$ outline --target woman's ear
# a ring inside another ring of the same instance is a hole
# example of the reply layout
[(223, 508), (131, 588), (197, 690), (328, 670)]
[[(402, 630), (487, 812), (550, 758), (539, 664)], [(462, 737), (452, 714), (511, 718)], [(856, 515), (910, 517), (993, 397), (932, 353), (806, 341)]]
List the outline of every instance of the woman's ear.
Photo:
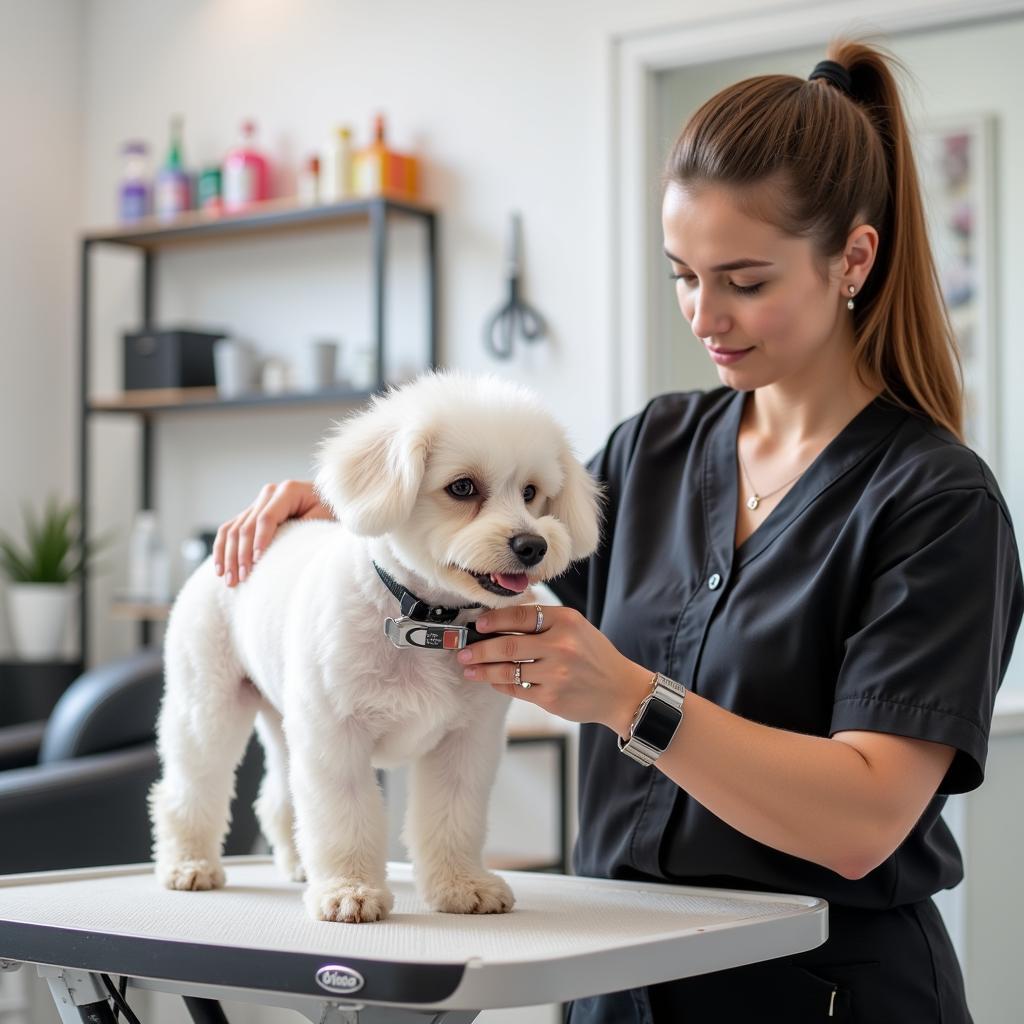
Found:
[(317, 470), (314, 485), (320, 497), (332, 510), (335, 517), (354, 533), (363, 536), (379, 536), (393, 531), (410, 517), (423, 480), (428, 444), (422, 429), (402, 422), (402, 410), (389, 403), (376, 401), (370, 410), (336, 424), (333, 432), (320, 443), (316, 456)]
[(604, 495), (600, 485), (576, 458), (567, 446), (563, 446), (559, 459), (565, 475), (561, 491), (549, 501), (548, 511), (567, 527), (572, 544), (571, 559), (574, 561), (592, 554), (598, 546), (603, 515)]

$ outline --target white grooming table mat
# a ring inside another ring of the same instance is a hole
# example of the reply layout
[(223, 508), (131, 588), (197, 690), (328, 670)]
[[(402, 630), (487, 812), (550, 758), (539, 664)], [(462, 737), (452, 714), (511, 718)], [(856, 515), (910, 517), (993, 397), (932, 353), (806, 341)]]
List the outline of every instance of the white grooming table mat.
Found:
[(282, 880), (269, 857), (226, 857), (227, 887), (209, 892), (172, 892), (159, 886), (149, 865), (0, 876), (0, 959), (59, 966), (134, 977), (331, 998), (316, 980), (317, 971), (331, 963), (357, 971), (366, 982), (348, 998), (360, 1002), (438, 1009), (478, 1009), (556, 1003), (794, 954), (820, 945), (827, 938), (827, 903), (808, 897), (605, 880), (525, 872), (500, 872), (517, 896), (514, 911), (499, 916), (432, 913), (417, 897), (409, 863), (388, 863), (388, 880), (396, 899), (392, 915), (382, 922), (353, 924), (317, 922), (308, 917), (301, 899), (303, 885)]

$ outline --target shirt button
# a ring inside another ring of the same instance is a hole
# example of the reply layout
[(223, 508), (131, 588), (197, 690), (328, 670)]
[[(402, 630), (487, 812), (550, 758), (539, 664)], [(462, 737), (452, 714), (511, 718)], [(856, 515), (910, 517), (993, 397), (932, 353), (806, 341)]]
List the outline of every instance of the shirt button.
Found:
[(719, 574), (713, 573), (708, 580), (708, 585), (709, 589), (713, 590), (717, 589), (721, 582), (721, 578)]

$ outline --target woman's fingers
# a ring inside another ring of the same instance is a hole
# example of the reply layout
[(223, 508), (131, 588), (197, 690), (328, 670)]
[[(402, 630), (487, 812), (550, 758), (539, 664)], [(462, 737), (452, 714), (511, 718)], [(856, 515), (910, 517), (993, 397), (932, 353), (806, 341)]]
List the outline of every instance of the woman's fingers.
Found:
[(478, 632), (514, 633), (529, 634), (549, 632), (556, 622), (566, 623), (566, 610), (563, 606), (528, 603), (497, 609), (489, 609), (477, 619), (475, 625)]
[[(266, 549), (281, 524), (292, 518), (304, 518), (322, 508), (311, 482), (287, 480), (276, 486), (272, 494), (264, 501), (256, 503), (251, 521), (245, 525), (252, 531), (251, 541), (244, 549), (254, 563)], [(330, 513), (323, 510), (328, 518)]]
[[(234, 558), (236, 539), (231, 539), (232, 531), (235, 527), (238, 517), (223, 524), (218, 528), (212, 551), (216, 575), (227, 577), (229, 569), (233, 577), (237, 567)], [(227, 561), (230, 553), (231, 562)]]
[(308, 481), (288, 480), (264, 485), (255, 501), (238, 515), (218, 528), (213, 550), (216, 573), (223, 576), (229, 587), (247, 578), (253, 566), (271, 542), (281, 524), (292, 518), (333, 518), (330, 510), (322, 505), (312, 483)]
[(237, 579), (237, 525), (239, 516), (226, 525), (222, 564), (223, 568), (223, 575), (228, 586), (233, 586)]
[(254, 538), (256, 531), (256, 524), (261, 514), (258, 504), (250, 507), (241, 519), (236, 528), (237, 541), (236, 548), (237, 570), (237, 582), (243, 581), (251, 570), (254, 560)]
[(235, 521), (235, 525), (229, 534), (234, 533), (236, 543), (237, 581), (241, 582), (247, 577), (257, 556), (254, 557), (254, 550), (258, 547), (257, 538), (260, 534), (260, 526), (267, 518), (267, 510), (271, 508), (270, 529), (265, 524), (262, 529), (263, 547), (268, 544), (279, 524), (289, 517), (286, 512), (277, 518), (281, 503), (279, 499), (282, 491), (289, 482), (281, 484), (265, 484), (256, 499)]
[(271, 500), (277, 488), (276, 484), (265, 484), (255, 501), (238, 515), (221, 526), (218, 530), (213, 551), (215, 566), (218, 575), (223, 575), (228, 586), (232, 586), (240, 580), (244, 579), (252, 564), (252, 528), (243, 534), (246, 524), (258, 514), (259, 510)]
[(219, 576), (223, 575), (224, 569), (224, 554), (226, 539), (226, 535), (229, 524), (222, 524), (217, 531), (213, 546), (212, 552), (214, 563), (215, 573)]

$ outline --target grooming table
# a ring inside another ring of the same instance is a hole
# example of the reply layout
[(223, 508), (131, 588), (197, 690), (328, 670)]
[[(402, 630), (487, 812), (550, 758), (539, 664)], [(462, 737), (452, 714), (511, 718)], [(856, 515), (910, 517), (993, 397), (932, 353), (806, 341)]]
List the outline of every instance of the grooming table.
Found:
[(312, 921), (303, 907), (300, 884), (281, 880), (269, 856), (225, 857), (226, 888), (207, 892), (176, 892), (158, 886), (149, 864), (0, 876), (0, 969), (32, 964), (48, 982), (64, 1024), (113, 1020), (100, 974), (128, 977), (130, 986), (184, 995), (196, 1020), (224, 1020), (214, 999), (249, 1001), (294, 1009), (318, 1024), (469, 1024), (483, 1009), (559, 1003), (793, 954), (819, 946), (827, 937), (827, 902), (808, 897), (605, 880), (526, 872), (500, 872), (517, 896), (514, 910), (505, 915), (458, 915), (430, 912), (417, 896), (409, 863), (388, 863), (388, 880), (396, 898), (392, 915), (383, 922), (348, 924)]

